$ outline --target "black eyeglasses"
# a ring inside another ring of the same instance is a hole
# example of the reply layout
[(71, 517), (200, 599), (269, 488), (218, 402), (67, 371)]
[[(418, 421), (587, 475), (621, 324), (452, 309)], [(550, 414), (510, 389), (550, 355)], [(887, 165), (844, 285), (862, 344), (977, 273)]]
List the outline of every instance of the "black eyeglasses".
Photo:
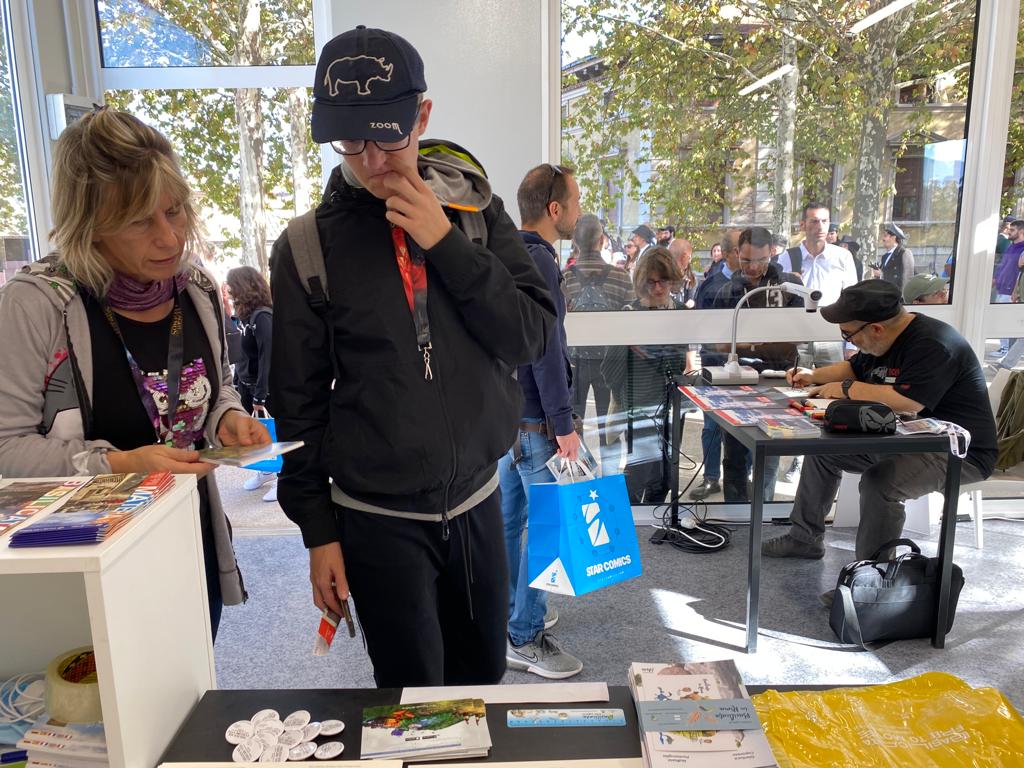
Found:
[(848, 343), (852, 341), (853, 338), (861, 332), (867, 327), (873, 323), (870, 322), (866, 322), (854, 331), (851, 332), (841, 331), (840, 334), (843, 340)]
[(548, 163), (547, 165), (552, 174), (546, 197), (546, 205), (552, 202), (559, 202), (553, 199), (555, 184), (558, 177), (563, 175), (563, 171), (556, 165)]
[(388, 142), (373, 140), (338, 140), (330, 142), (332, 149), (339, 154), (346, 156), (358, 155), (364, 152), (367, 144), (372, 143), (380, 150), (384, 152), (394, 152), (399, 151), (408, 147), (411, 141), (411, 134), (399, 140)]
[[(367, 144), (372, 143), (380, 150), (384, 152), (396, 152), (406, 148), (411, 144), (412, 131), (404, 137), (393, 141), (386, 141), (355, 139), (343, 139), (330, 142), (332, 149), (339, 154), (345, 156), (359, 155), (364, 152)], [(411, 124), (415, 127), (418, 121), (420, 111), (419, 106)]]

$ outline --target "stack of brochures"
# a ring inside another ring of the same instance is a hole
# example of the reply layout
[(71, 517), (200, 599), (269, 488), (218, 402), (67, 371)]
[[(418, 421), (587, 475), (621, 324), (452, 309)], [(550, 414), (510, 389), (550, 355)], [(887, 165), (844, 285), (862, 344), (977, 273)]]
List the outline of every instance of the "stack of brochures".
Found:
[(31, 727), (17, 744), (18, 748), (27, 751), (28, 765), (50, 768), (106, 768), (109, 764), (104, 729), (102, 723), (84, 725), (63, 723), (45, 716)]
[(363, 712), (360, 754), (362, 759), (385, 759), (414, 761), (488, 756), (492, 744), (486, 718), (485, 702), (481, 699), (463, 699), (404, 705), (394, 705), (366, 708)]
[(629, 685), (637, 708), (644, 764), (649, 768), (664, 766), (695, 766), (699, 768), (717, 768), (721, 766), (745, 766), (749, 768), (768, 768), (778, 766), (734, 662), (730, 661), (705, 661), (672, 663), (631, 663), (629, 670)]
[(794, 410), (766, 412), (757, 423), (758, 428), (770, 438), (792, 438), (819, 437), (821, 433), (821, 426), (810, 418)]
[(98, 543), (107, 539), (174, 485), (173, 475), (168, 471), (148, 474), (139, 473), (99, 475), (81, 485), (61, 506), (48, 516), (28, 524), (14, 533), (10, 541), (10, 547), (24, 547)]

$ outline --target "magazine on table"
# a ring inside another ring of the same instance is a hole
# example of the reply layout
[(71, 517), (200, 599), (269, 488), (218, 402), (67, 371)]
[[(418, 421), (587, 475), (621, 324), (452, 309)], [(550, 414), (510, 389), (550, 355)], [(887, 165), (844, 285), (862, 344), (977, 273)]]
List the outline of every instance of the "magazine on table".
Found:
[(54, 505), (68, 494), (88, 482), (92, 478), (73, 478), (65, 481), (29, 479), (11, 479), (0, 481), (0, 536), (12, 530), (38, 513)]
[(98, 476), (87, 481), (61, 507), (45, 518), (30, 523), (13, 534), (9, 543), (10, 547), (23, 547), (97, 543), (107, 539), (174, 485), (173, 473), (167, 472), (152, 473), (128, 473)]
[(787, 397), (772, 387), (753, 387), (749, 386), (731, 387), (698, 387), (682, 386), (679, 391), (702, 410), (717, 410), (725, 408), (777, 408), (786, 406)]
[(291, 441), (289, 442), (274, 442), (266, 444), (245, 446), (237, 445), (203, 449), (199, 451), (200, 460), (205, 462), (239, 467), (274, 458), (304, 446), (304, 441)]
[(750, 768), (771, 768), (777, 765), (734, 661), (728, 660), (672, 663), (632, 663), (629, 669), (629, 686), (637, 707), (645, 762), (649, 766), (694, 766), (700, 768), (716, 768), (720, 766), (746, 766)]
[(482, 699), (461, 699), (402, 705), (393, 705), (365, 708), (363, 712), (360, 754), (365, 759), (402, 759), (408, 761), (487, 756), (491, 747), (485, 704)]

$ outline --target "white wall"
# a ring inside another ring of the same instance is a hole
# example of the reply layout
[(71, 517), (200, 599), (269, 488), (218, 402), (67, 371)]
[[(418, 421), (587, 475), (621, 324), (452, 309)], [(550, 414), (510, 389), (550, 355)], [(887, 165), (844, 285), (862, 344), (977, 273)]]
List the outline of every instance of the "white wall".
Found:
[(495, 192), (502, 198), (511, 217), (519, 223), (515, 192), (527, 169), (553, 159), (548, 152), (549, 49), (546, 26), (551, 0), (379, 0), (375, 3), (331, 0), (330, 11), (332, 34), (339, 34), (360, 24), (392, 31), (406, 38), (423, 57), (429, 97), (435, 102), (426, 136), (451, 140), (469, 150), (485, 167)]

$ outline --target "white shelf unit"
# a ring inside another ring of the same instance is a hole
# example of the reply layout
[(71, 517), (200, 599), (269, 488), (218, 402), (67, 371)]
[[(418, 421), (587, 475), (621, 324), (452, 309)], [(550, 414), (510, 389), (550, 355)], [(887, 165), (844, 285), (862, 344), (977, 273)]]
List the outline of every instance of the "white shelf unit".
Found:
[(195, 477), (179, 474), (172, 489), (106, 542), (96, 545), (14, 549), (6, 546), (11, 532), (0, 538), (0, 679), (28, 671), (43, 671), (54, 656), (86, 644), (94, 645), (110, 768), (141, 768), (154, 765), (204, 691), (216, 686)]

